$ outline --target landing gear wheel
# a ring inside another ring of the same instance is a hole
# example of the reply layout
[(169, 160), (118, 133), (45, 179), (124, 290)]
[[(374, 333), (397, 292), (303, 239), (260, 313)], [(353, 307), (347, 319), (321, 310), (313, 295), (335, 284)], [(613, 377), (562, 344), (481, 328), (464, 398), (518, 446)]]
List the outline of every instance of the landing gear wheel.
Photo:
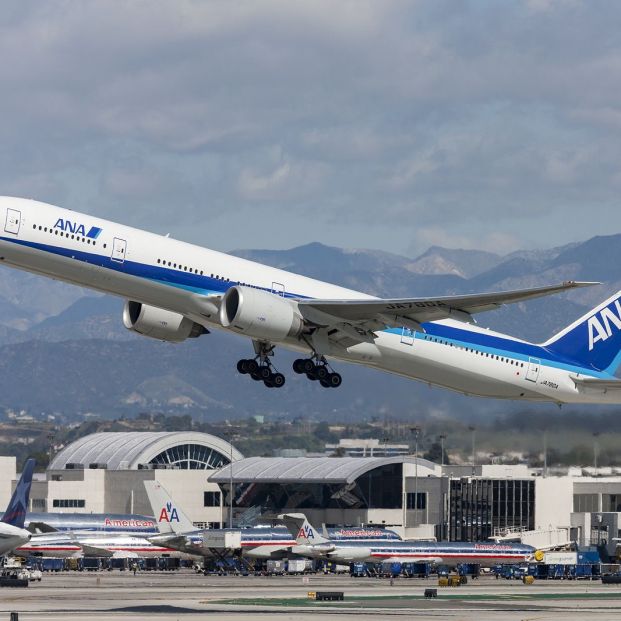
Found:
[(283, 374), (279, 373), (274, 373), (271, 379), (271, 382), (274, 387), (278, 388), (282, 387), (285, 383), (285, 377)]
[(307, 372), (306, 374), (307, 378), (312, 381), (315, 381), (319, 378), (317, 378), (315, 373), (314, 370), (310, 372)]
[(298, 374), (302, 374), (305, 372), (303, 367), (305, 360), (303, 359), (296, 359), (293, 363), (292, 367), (293, 367), (294, 372)]
[(322, 381), (327, 381), (329, 374), (329, 372), (325, 365), (318, 365), (315, 369), (314, 373), (318, 380)]
[(259, 369), (259, 366), (256, 360), (252, 359), (250, 359), (246, 361), (247, 363), (246, 367), (247, 369), (247, 373), (252, 374), (250, 375), (257, 373)]
[(311, 359), (301, 359), (301, 362), (300, 367), (303, 373), (309, 374), (315, 371), (316, 366), (313, 360)]
[(271, 388), (275, 387), (275, 384), (274, 384), (272, 379), (264, 379), (263, 381), (265, 386), (269, 388)]
[(330, 387), (337, 388), (342, 384), (342, 378), (340, 374), (338, 373), (330, 373), (328, 376), (327, 381)]
[(258, 371), (250, 373), (250, 377), (255, 381), (262, 381), (263, 379), (260, 375)]
[(271, 381), (272, 376), (272, 372), (269, 366), (263, 366), (259, 369), (258, 373), (260, 377), (263, 381)]
[(241, 374), (248, 374), (248, 369), (249, 361), (245, 359), (242, 359), (237, 362), (237, 371)]
[(325, 388), (330, 388), (330, 383), (325, 379), (321, 379), (320, 382), (321, 386)]

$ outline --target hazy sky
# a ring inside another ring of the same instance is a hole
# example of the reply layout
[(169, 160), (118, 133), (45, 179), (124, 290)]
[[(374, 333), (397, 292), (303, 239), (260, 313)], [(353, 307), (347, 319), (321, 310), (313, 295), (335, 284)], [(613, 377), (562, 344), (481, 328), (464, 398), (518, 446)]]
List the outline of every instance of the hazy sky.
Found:
[(425, 2), (286, 0), (263, 1), (29, 1), (3, 2), (0, 11), (0, 193), (32, 197), (223, 250), (254, 247), (286, 248), (316, 240), (332, 245), (374, 248), (414, 255), (433, 244), (507, 252), (519, 248), (547, 247), (621, 230), (621, 2), (550, 0), (478, 2), (432, 0)]

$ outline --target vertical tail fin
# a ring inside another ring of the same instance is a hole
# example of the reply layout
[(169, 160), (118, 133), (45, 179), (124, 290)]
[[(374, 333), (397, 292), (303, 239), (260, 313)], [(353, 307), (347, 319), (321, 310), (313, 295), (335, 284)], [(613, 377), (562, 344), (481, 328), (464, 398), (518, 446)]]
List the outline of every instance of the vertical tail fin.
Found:
[(35, 464), (35, 460), (31, 458), (26, 461), (20, 478), (11, 498), (8, 506), (1, 520), (3, 522), (23, 529), (29, 502), (29, 498), (32, 480)]
[(305, 515), (301, 513), (293, 513), (289, 514), (282, 514), (277, 517), (283, 522), (298, 545), (315, 545), (329, 542), (330, 540), (322, 536), (308, 521)]
[(612, 373), (616, 371), (621, 361), (621, 290), (583, 316), (546, 342), (541, 345), (555, 354), (576, 362), (585, 368)]
[(174, 502), (168, 492), (157, 481), (144, 481), (145, 487), (160, 534), (172, 533), (181, 534), (196, 530), (191, 521)]

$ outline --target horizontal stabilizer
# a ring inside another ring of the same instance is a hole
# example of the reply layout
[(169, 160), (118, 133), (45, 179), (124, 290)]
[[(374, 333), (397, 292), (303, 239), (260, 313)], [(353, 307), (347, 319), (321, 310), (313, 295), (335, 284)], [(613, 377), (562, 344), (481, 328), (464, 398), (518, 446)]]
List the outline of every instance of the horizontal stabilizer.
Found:
[(572, 378), (577, 388), (582, 388), (599, 390), (605, 393), (613, 391), (621, 391), (621, 380), (615, 380), (601, 379), (592, 377), (578, 378)]

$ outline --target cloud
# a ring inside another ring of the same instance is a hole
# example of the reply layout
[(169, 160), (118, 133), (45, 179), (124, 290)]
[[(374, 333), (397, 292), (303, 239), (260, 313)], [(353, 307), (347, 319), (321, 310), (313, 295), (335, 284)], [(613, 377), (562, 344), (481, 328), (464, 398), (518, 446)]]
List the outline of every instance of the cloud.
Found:
[(621, 210), (616, 209), (621, 173), (621, 52), (615, 26), (621, 16), (619, 3), (603, 1), (595, 12), (589, 2), (544, 0), (495, 3), (455, 3), (444, 0), (415, 2), (345, 2), (267, 0), (263, 2), (101, 2), (6, 2), (0, 20), (0, 119), (0, 182), (6, 191), (35, 197), (151, 229), (170, 229), (175, 236), (224, 249), (256, 245), (282, 247), (317, 240), (330, 244), (405, 252), (429, 243), (482, 245), (486, 248), (551, 245), (621, 229)]

